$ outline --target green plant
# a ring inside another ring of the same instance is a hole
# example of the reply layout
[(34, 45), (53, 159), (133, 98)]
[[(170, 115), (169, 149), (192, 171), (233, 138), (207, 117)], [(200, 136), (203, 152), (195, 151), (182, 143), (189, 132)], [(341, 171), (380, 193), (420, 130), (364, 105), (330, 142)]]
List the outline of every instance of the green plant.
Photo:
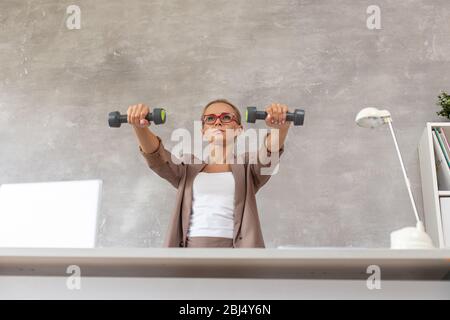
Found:
[(436, 103), (437, 105), (442, 107), (442, 111), (441, 109), (439, 112), (437, 112), (438, 115), (446, 117), (450, 119), (450, 95), (443, 91), (438, 97), (439, 101)]

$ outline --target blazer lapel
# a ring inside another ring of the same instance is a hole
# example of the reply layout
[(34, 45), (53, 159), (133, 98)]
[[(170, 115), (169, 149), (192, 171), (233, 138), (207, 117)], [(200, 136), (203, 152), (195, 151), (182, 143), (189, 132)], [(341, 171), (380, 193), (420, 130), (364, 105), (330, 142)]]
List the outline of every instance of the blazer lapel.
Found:
[(234, 215), (234, 234), (233, 238), (236, 239), (241, 223), (245, 200), (246, 193), (245, 172), (245, 166), (241, 164), (232, 164), (231, 167), (235, 182), (235, 193), (234, 200), (235, 198)]
[(186, 183), (183, 200), (182, 213), (182, 220), (184, 242), (186, 239), (189, 226), (191, 211), (192, 208), (193, 182), (196, 176), (208, 163), (202, 163), (200, 164), (194, 164), (190, 166), (191, 170), (187, 170), (187, 174)]

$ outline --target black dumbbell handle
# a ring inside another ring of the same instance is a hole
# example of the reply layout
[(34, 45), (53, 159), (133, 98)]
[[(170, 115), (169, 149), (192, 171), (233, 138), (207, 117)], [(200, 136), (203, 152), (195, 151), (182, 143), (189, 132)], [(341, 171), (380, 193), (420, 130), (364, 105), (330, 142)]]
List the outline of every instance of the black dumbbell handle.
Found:
[[(256, 119), (261, 120), (265, 120), (267, 116), (267, 112), (265, 111), (257, 111), (256, 114)], [(294, 113), (290, 112), (287, 112), (286, 115), (286, 121), (294, 121)]]
[[(110, 127), (120, 127), (122, 123), (128, 123), (128, 115), (126, 114), (120, 114), (119, 110), (114, 112), (110, 112), (108, 116), (108, 122)], [(152, 113), (148, 113), (145, 118), (146, 120), (150, 122), (154, 122), (156, 124), (160, 124), (165, 123), (166, 119), (166, 111), (163, 109), (159, 108), (155, 108)]]
[[(121, 123), (128, 123), (128, 118), (127, 114), (120, 114), (118, 117), (118, 121)], [(150, 113), (146, 115), (145, 119), (149, 121), (149, 122), (153, 121), (153, 117), (151, 113)]]
[[(252, 123), (253, 123), (257, 120), (264, 120), (268, 117), (266, 116), (268, 115), (266, 111), (257, 111), (256, 107), (252, 106), (251, 107), (247, 107), (246, 116), (246, 121)], [(295, 109), (295, 111), (293, 112), (287, 112), (286, 115), (286, 121), (290, 121), (294, 123), (294, 125), (299, 126), (303, 125), (305, 112), (301, 109)]]

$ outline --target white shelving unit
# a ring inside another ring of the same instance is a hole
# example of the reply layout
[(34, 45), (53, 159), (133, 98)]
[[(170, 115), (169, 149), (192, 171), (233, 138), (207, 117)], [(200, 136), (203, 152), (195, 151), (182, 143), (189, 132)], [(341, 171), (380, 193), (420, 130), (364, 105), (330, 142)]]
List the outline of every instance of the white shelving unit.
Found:
[(445, 246), (439, 197), (450, 197), (450, 191), (438, 190), (438, 186), (434, 148), (432, 130), (435, 127), (450, 127), (450, 122), (428, 122), (419, 143), (418, 147), (422, 185), (422, 190), (424, 210), (424, 216), (426, 230), (432, 239), (436, 247), (443, 248)]

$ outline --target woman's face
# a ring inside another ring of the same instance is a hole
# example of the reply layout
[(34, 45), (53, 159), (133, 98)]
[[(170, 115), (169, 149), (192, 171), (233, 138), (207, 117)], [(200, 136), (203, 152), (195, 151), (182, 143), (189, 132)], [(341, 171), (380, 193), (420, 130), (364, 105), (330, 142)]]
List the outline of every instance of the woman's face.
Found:
[(235, 121), (232, 121), (227, 123), (223, 123), (218, 116), (223, 113), (228, 113), (235, 116), (237, 121), (237, 115), (233, 108), (229, 105), (225, 103), (219, 102), (211, 105), (206, 109), (203, 115), (215, 114), (217, 117), (213, 124), (204, 123), (202, 130), (203, 135), (208, 134), (208, 140), (211, 141), (217, 139), (223, 139), (224, 142), (226, 142), (226, 130), (230, 129), (233, 135), (233, 137), (239, 135), (243, 127)]

